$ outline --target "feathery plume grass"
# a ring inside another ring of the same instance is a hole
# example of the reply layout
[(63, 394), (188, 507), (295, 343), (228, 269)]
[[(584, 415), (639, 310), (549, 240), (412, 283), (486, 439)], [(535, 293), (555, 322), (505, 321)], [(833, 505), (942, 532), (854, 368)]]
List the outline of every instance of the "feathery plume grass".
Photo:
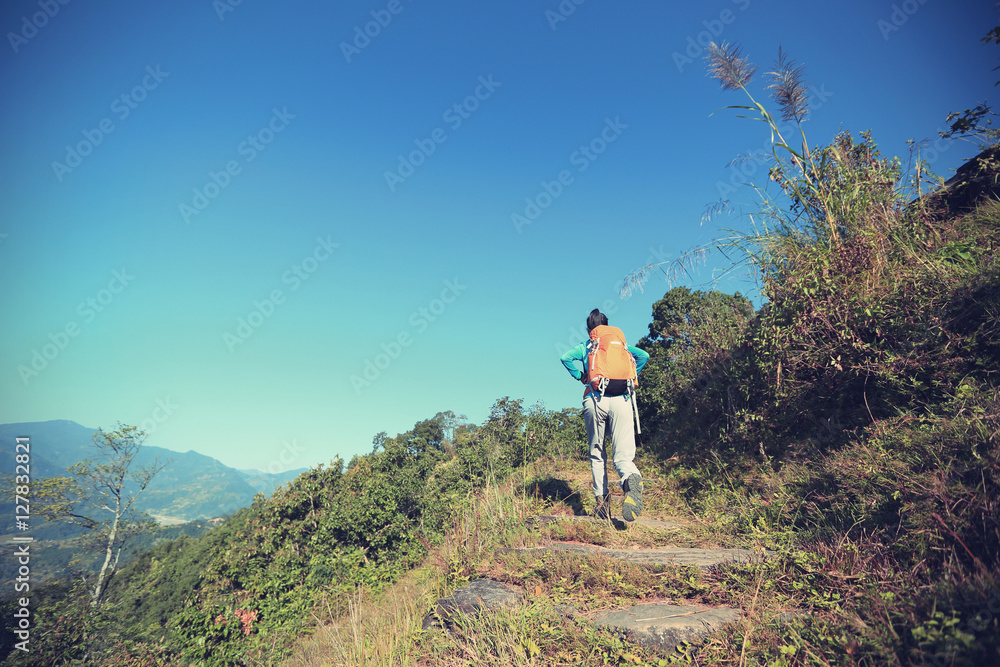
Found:
[(757, 66), (749, 62), (749, 58), (743, 57), (739, 45), (724, 43), (720, 46), (713, 42), (709, 44), (707, 59), (709, 63), (708, 76), (719, 81), (721, 86), (725, 90), (733, 90), (745, 88), (751, 81), (757, 70)]
[(772, 92), (772, 97), (780, 107), (782, 120), (800, 123), (805, 120), (809, 110), (808, 92), (803, 80), (805, 67), (797, 64), (787, 56), (779, 46), (775, 70), (766, 74), (771, 82), (766, 88)]
[(656, 271), (662, 273), (667, 284), (671, 287), (681, 284), (683, 276), (690, 277), (698, 264), (706, 262), (710, 248), (698, 247), (683, 254), (676, 259), (663, 262), (649, 264), (635, 269), (626, 276), (620, 291), (620, 297), (624, 298), (643, 291), (645, 285), (651, 275)]
[(721, 199), (706, 206), (706, 208), (701, 217), (701, 224), (711, 223), (716, 217), (733, 212), (733, 208), (730, 201)]

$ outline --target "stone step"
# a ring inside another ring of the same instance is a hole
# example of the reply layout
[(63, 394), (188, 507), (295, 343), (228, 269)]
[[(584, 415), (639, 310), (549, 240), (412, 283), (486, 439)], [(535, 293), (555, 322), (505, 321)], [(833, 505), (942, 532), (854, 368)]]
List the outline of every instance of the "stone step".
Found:
[[(665, 521), (640, 517), (632, 522), (627, 522), (622, 519), (613, 517), (608, 519), (617, 529), (623, 529), (633, 525), (639, 525), (651, 528), (662, 529), (675, 529), (684, 528), (687, 524), (676, 521)], [(542, 515), (534, 517), (529, 517), (525, 523), (530, 526), (536, 526), (545, 525), (561, 521), (574, 522), (604, 522), (605, 520), (589, 516), (567, 515)]]
[[(666, 652), (670, 652), (681, 643), (697, 641), (742, 617), (741, 610), (727, 607), (708, 607), (700, 605), (680, 605), (665, 603), (642, 603), (620, 610), (609, 610), (581, 613), (571, 607), (560, 605), (557, 611), (579, 623), (587, 623), (595, 627), (622, 634), (627, 641)], [(457, 615), (476, 616), (519, 604), (524, 596), (512, 587), (487, 579), (479, 579), (456, 591), (450, 596), (438, 600), (433, 611), (424, 618), (422, 626), (425, 630), (435, 628), (448, 628), (454, 624)]]
[(757, 562), (771, 554), (767, 552), (760, 553), (745, 549), (715, 549), (672, 547), (640, 548), (632, 549), (616, 549), (587, 544), (560, 542), (553, 542), (547, 545), (536, 547), (498, 549), (497, 553), (510, 553), (539, 554), (549, 552), (568, 552), (586, 556), (598, 555), (643, 564), (674, 565), (690, 565), (702, 568), (710, 568), (721, 564), (733, 562)]
[(600, 628), (623, 634), (627, 641), (669, 653), (682, 643), (698, 641), (743, 617), (740, 610), (727, 607), (708, 607), (697, 605), (678, 605), (663, 603), (642, 603), (623, 610), (600, 611), (573, 617), (578, 620), (588, 622)]

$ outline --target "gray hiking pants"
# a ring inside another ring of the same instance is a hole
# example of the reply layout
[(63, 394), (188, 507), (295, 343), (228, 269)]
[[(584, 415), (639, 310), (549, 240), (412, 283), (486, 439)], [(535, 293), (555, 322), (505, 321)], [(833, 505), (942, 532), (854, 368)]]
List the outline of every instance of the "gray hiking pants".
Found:
[(629, 399), (625, 396), (606, 396), (596, 397), (589, 395), (583, 400), (583, 413), (590, 449), (594, 496), (603, 498), (607, 493), (607, 457), (604, 446), (606, 426), (611, 430), (613, 453), (613, 464), (620, 478), (619, 484), (623, 484), (631, 474), (640, 474), (633, 461), (636, 453), (633, 408)]

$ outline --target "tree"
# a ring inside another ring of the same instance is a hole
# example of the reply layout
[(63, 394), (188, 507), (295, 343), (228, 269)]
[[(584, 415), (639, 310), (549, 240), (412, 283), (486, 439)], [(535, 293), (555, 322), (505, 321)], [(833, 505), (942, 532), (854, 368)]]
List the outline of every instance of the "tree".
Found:
[(649, 325), (649, 335), (640, 340), (639, 346), (651, 353), (655, 350), (661, 350), (676, 358), (688, 353), (696, 353), (725, 346), (731, 342), (730, 329), (740, 329), (754, 314), (753, 308), (748, 299), (737, 293), (730, 295), (713, 290), (708, 292), (692, 291), (685, 287), (675, 287), (652, 306), (652, 321)]
[(37, 496), (41, 502), (41, 508), (35, 512), (50, 519), (78, 525), (89, 530), (104, 551), (104, 557), (91, 598), (92, 607), (99, 604), (117, 567), (122, 550), (129, 539), (153, 529), (156, 524), (145, 514), (134, 509), (136, 501), (152, 480), (166, 465), (157, 459), (145, 467), (136, 468), (136, 458), (148, 434), (137, 427), (118, 423), (113, 431), (97, 430), (93, 437), (93, 444), (101, 455), (97, 458), (84, 460), (68, 468), (69, 476), (47, 478), (40, 483)]
[(512, 399), (506, 396), (497, 400), (492, 407), (488, 418), (484, 424), (473, 432), (472, 437), (456, 451), (465, 478), (476, 485), (506, 478), (515, 467), (525, 462), (526, 456), (524, 437), (524, 428), (527, 418), (523, 408), (523, 399)]
[(674, 439), (696, 422), (703, 431), (709, 426), (700, 422), (708, 403), (725, 405), (723, 412), (731, 410), (730, 392), (727, 388), (727, 371), (732, 363), (732, 356), (754, 314), (753, 306), (747, 298), (737, 293), (730, 295), (715, 291), (692, 291), (685, 287), (674, 287), (653, 305), (648, 335), (639, 340), (638, 346), (650, 354), (650, 359), (640, 376), (638, 408), (644, 432), (663, 435), (666, 440)]

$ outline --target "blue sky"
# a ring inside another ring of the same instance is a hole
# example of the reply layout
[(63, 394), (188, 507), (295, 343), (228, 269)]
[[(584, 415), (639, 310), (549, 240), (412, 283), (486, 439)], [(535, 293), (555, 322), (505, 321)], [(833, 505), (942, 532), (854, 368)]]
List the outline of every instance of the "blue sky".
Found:
[[(705, 76), (703, 45), (709, 40), (738, 42), (766, 70), (781, 47), (806, 67), (815, 109), (805, 126), (812, 145), (825, 144), (840, 130), (871, 130), (885, 155), (906, 155), (908, 140), (931, 140), (927, 157), (944, 177), (977, 151), (967, 142), (934, 143), (948, 113), (994, 99), (998, 50), (979, 41), (997, 21), (997, 8), (988, 0), (812, 3), (754, 0), (613, 3), (600, 0), (476, 3), (382, 0), (343, 3), (186, 0), (156, 3), (19, 0), (0, 8), (3, 177), (0, 181), (0, 350), (0, 422), (70, 419), (94, 428), (119, 421), (146, 426), (150, 445), (208, 454), (233, 467), (284, 470), (367, 453), (377, 432), (396, 434), (439, 411), (452, 410), (480, 423), (497, 397), (511, 396), (554, 409), (578, 405), (580, 391), (557, 361), (592, 307), (605, 306), (631, 342), (645, 334), (653, 304), (669, 287), (655, 278), (642, 293), (620, 301), (616, 287), (629, 270), (650, 261), (669, 260), (746, 222), (737, 217), (703, 226), (700, 214), (723, 192), (752, 211), (752, 191), (727, 192), (733, 157), (767, 148), (765, 127), (716, 109), (746, 102)], [(705, 290), (727, 263), (717, 257), (684, 283)], [(715, 284), (725, 291), (751, 292), (754, 284), (732, 274)]]

